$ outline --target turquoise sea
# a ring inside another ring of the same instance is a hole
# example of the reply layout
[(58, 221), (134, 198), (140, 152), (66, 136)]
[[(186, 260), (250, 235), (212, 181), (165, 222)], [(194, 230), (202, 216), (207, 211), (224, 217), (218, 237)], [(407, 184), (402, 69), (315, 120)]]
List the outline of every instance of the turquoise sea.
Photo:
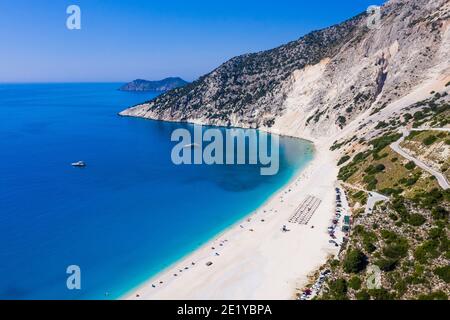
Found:
[[(271, 195), (284, 185), (313, 158), (313, 149), (311, 143), (291, 138), (280, 137), (280, 172), (274, 176), (261, 176), (259, 167), (254, 165), (208, 165), (175, 166), (171, 161), (170, 154), (175, 143), (170, 141), (171, 132), (177, 128), (193, 129), (191, 125), (152, 121), (141, 119), (120, 117), (116, 114), (125, 108), (154, 97), (156, 93), (133, 93), (117, 91), (118, 83), (87, 83), (81, 84), (4, 84), (0, 86), (0, 299), (112, 299), (117, 298), (201, 245), (258, 207)], [(81, 269), (81, 290), (68, 290), (66, 286), (66, 267), (77, 264)], [(87, 168), (74, 168), (70, 164), (78, 159), (87, 162)]]

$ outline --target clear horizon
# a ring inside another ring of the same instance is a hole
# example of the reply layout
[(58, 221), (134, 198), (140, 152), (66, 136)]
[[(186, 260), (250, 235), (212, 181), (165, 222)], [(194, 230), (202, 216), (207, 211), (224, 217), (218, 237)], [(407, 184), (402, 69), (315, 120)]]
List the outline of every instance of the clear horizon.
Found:
[[(232, 57), (247, 53), (267, 50), (297, 39), (308, 33), (346, 20), (366, 10), (369, 5), (380, 5), (385, 1), (367, 0), (338, 3), (328, 0), (318, 2), (286, 0), (276, 3), (249, 1), (243, 4), (236, 0), (219, 3), (200, 1), (189, 3), (177, 0), (169, 4), (139, 0), (125, 2), (117, 0), (92, 2), (84, 0), (55, 2), (48, 0), (33, 2), (18, 0), (13, 4), (0, 3), (0, 37), (7, 45), (0, 53), (0, 83), (74, 83), (97, 82), (124, 83), (136, 79), (157, 80), (176, 75), (190, 82), (209, 72)], [(81, 9), (81, 30), (70, 30), (66, 29), (67, 6), (77, 4)]]

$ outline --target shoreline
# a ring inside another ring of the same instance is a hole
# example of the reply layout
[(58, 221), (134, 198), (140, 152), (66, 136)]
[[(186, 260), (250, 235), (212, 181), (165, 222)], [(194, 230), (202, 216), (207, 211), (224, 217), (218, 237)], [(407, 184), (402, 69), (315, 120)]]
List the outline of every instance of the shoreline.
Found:
[(148, 121), (162, 122), (166, 122), (178, 124), (193, 125), (199, 125), (205, 127), (217, 128), (230, 129), (244, 129), (260, 131), (264, 132), (268, 134), (273, 134), (289, 138), (293, 138), (303, 140), (315, 145), (314, 139), (304, 137), (300, 137), (293, 134), (275, 132), (270, 129), (265, 127), (261, 128), (256, 128), (230, 125), (208, 124), (201, 121), (189, 120), (185, 120), (157, 119), (127, 114), (122, 113), (129, 109), (126, 109), (116, 114), (120, 117), (127, 118), (136, 118)]
[[(327, 242), (329, 238), (326, 229), (333, 214), (334, 204), (334, 190), (337, 168), (332, 152), (328, 150), (328, 141), (313, 141), (298, 137), (292, 137), (312, 142), (314, 150), (313, 158), (304, 168), (298, 169), (289, 181), (274, 193), (257, 209), (220, 232), (202, 245), (148, 279), (138, 286), (121, 295), (118, 299), (193, 299), (294, 299), (296, 290), (306, 284), (308, 275), (324, 263), (328, 255), (337, 253), (336, 249)], [(314, 195), (323, 201), (307, 226), (288, 223), (289, 218), (293, 213), (298, 205), (308, 195)], [(284, 233), (280, 230), (284, 224), (291, 231)], [(256, 289), (262, 286), (267, 289), (260, 291)], [(298, 252), (294, 256), (291, 251)], [(290, 263), (282, 262), (290, 259)], [(269, 234), (275, 239), (270, 240)], [(308, 262), (301, 259), (308, 258)]]

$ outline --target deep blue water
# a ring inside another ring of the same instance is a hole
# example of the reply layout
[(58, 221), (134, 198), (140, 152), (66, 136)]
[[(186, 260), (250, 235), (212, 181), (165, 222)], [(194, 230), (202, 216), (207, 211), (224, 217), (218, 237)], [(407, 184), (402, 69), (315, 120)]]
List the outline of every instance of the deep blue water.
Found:
[[(118, 297), (193, 250), (218, 233), (255, 209), (284, 184), (312, 158), (312, 146), (307, 142), (289, 138), (280, 138), (281, 149), (280, 172), (274, 176), (260, 176), (258, 167), (249, 165), (193, 166), (176, 166), (171, 163), (170, 152), (175, 143), (169, 140), (173, 129), (183, 127), (192, 130), (190, 125), (159, 122), (140, 119), (119, 117), (116, 113), (127, 107), (154, 97), (154, 93), (130, 93), (117, 91), (118, 84), (35, 84), (31, 85), (0, 85), (0, 299), (109, 299)], [(66, 285), (66, 267), (74, 264), (81, 267), (81, 290), (67, 290)], [(69, 163), (83, 159), (88, 165), (85, 169), (72, 168)]]

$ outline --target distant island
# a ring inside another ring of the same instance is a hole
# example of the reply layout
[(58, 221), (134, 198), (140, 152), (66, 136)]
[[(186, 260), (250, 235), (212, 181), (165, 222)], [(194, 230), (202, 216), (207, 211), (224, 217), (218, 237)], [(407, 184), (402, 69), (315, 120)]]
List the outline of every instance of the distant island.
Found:
[(185, 86), (188, 82), (178, 77), (171, 77), (156, 81), (150, 81), (141, 79), (137, 79), (133, 81), (126, 84), (119, 88), (120, 91), (152, 91), (163, 92), (171, 90), (180, 87)]

